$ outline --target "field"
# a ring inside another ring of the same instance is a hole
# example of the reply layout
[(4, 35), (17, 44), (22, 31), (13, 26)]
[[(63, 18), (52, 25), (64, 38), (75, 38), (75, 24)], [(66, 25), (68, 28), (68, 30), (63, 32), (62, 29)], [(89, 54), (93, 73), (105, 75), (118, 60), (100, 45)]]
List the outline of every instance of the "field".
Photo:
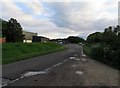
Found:
[(38, 56), (51, 53), (56, 52), (62, 50), (66, 49), (65, 48), (64, 46), (54, 43), (6, 43), (2, 44), (2, 64), (6, 64), (11, 63), (13, 62), (22, 60), (37, 56)]

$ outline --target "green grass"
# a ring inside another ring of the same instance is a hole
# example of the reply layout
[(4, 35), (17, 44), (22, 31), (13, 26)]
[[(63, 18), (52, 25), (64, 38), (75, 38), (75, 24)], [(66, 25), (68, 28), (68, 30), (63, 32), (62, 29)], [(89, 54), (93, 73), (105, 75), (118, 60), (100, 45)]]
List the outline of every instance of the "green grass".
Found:
[(51, 53), (56, 52), (62, 50), (66, 49), (65, 48), (64, 46), (54, 43), (50, 43), (51, 42), (47, 43), (4, 43), (2, 46), (2, 64), (6, 64), (11, 63), (13, 62), (22, 60), (37, 56), (38, 56)]

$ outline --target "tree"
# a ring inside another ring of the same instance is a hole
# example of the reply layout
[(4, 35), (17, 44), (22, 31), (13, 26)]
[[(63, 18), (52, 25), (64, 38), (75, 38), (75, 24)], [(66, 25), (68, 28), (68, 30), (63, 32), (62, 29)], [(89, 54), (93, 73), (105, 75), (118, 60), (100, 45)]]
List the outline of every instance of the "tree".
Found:
[(108, 28), (106, 28), (103, 34), (103, 42), (107, 44), (112, 45), (115, 41), (116, 43), (117, 35), (116, 36), (117, 32), (116, 28), (114, 28), (114, 31), (110, 25)]
[(117, 36), (120, 32), (120, 26), (118, 25), (113, 29), (115, 30), (113, 30), (116, 34)]
[(87, 42), (90, 43), (98, 43), (102, 42), (102, 36), (103, 34), (99, 32), (94, 32), (96, 33), (90, 34), (87, 38)]
[(0, 20), (0, 30), (2, 31), (1, 34), (2, 32), (2, 37), (7, 37), (5, 36), (7, 32), (7, 30), (6, 32), (7, 28), (7, 21), (5, 21), (1, 19)]
[(71, 43), (77, 43), (84, 42), (86, 41), (82, 38), (75, 36), (70, 36), (66, 39)]
[(111, 65), (111, 66), (116, 68), (120, 70), (120, 27), (118, 24), (115, 28), (114, 26), (114, 30), (113, 27), (109, 26), (107, 29), (106, 27), (103, 33), (98, 32), (90, 34), (87, 38), (87, 43), (84, 47), (86, 48), (84, 50), (86, 53), (87, 54), (94, 59), (98, 60), (109, 65)]
[(23, 41), (22, 28), (20, 24), (19, 22), (18, 24), (18, 21), (16, 19), (12, 18), (7, 22), (5, 24), (3, 21), (3, 25), (2, 32), (5, 37), (6, 37), (6, 41), (9, 42), (22, 42)]

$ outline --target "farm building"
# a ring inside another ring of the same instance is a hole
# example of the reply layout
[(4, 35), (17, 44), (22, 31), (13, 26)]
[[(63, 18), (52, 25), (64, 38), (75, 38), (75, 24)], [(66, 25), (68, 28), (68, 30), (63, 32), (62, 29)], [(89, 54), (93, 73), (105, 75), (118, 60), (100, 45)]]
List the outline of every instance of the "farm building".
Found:
[(33, 38), (32, 42), (48, 42), (49, 40), (50, 39), (42, 36), (33, 36)]
[(33, 38), (33, 36), (37, 36), (37, 33), (30, 32), (24, 31), (23, 32), (24, 38), (23, 42), (32, 42)]

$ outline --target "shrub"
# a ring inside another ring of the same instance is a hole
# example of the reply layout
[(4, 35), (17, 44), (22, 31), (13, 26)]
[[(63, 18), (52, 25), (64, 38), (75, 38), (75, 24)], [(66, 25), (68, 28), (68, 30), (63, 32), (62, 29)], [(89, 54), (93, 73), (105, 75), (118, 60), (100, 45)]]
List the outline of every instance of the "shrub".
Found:
[(112, 49), (110, 45), (108, 45), (97, 43), (99, 44), (91, 44), (93, 45), (89, 44), (86, 44), (83, 49), (84, 53), (86, 54), (92, 58), (99, 61), (109, 65), (115, 68), (120, 69), (120, 49), (119, 49), (116, 51)]

